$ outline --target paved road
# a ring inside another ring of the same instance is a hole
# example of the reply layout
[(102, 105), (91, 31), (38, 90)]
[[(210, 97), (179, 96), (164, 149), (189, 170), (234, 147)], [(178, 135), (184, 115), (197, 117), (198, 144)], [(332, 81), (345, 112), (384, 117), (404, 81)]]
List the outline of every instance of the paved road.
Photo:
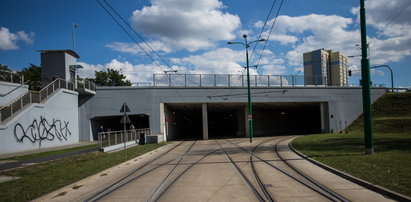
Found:
[(1, 164), (0, 165), (0, 171), (8, 170), (17, 168), (31, 165), (41, 163), (55, 160), (67, 157), (75, 156), (95, 151), (99, 151), (97, 147), (94, 148), (90, 148), (76, 151), (68, 152), (60, 154), (54, 155), (38, 158), (25, 160), (12, 162)]
[(390, 201), (381, 195), (350, 182), (318, 167), (303, 159), (291, 151), (287, 144), (293, 137), (267, 137), (263, 138), (255, 138), (251, 144), (247, 138), (198, 141), (175, 142), (152, 152), (114, 167), (37, 199), (39, 201), (153, 201), (372, 201)]

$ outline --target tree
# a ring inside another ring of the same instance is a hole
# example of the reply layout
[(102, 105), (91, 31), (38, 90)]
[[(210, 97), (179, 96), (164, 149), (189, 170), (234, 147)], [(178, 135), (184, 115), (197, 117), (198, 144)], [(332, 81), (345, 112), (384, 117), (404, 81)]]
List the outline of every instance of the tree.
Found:
[(25, 80), (29, 86), (29, 89), (32, 90), (38, 91), (41, 90), (41, 67), (30, 63), (30, 67), (25, 68), (17, 72), (17, 74), (23, 75)]
[(0, 71), (11, 72), (11, 71), (7, 65), (0, 64)]
[(131, 86), (131, 82), (128, 80), (126, 80), (126, 76), (122, 74), (117, 70), (112, 69), (108, 68), (107, 71), (108, 72), (102, 71), (95, 71), (95, 78), (94, 82), (98, 85), (101, 86)]

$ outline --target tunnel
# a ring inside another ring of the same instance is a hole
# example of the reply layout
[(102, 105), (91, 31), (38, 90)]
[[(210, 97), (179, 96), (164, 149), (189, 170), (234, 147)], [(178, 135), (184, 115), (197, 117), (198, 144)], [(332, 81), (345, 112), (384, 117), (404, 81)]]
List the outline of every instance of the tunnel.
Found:
[(245, 130), (245, 125), (244, 118), (245, 120), (244, 108), (245, 104), (229, 104), (226, 103), (222, 104), (208, 104), (207, 108), (208, 116), (208, 129), (210, 139), (232, 137), (246, 137)]
[(202, 104), (168, 104), (164, 106), (166, 111), (165, 113), (166, 119), (166, 130), (168, 135), (167, 140), (185, 140), (202, 139), (203, 135), (202, 130)]
[[(93, 134), (93, 139), (97, 141), (98, 137), (97, 134), (100, 127), (101, 126), (103, 126), (106, 132), (124, 130), (124, 126), (123, 123), (120, 123), (122, 116), (123, 115), (120, 115), (116, 116), (109, 116), (95, 117), (91, 119), (92, 130)], [(136, 129), (146, 128), (150, 128), (149, 121), (149, 116), (145, 114), (129, 114), (128, 116), (131, 122), (126, 124), (127, 131), (132, 123)]]
[[(321, 116), (320, 103), (253, 103), (253, 125), (255, 137), (289, 135), (299, 135), (321, 133)], [(213, 139), (233, 137), (246, 137), (246, 131), (248, 128), (247, 113), (248, 103), (207, 103), (208, 138)], [(203, 117), (201, 104), (166, 104), (166, 128), (169, 140), (196, 139), (203, 139)]]
[(253, 105), (254, 129), (254, 136), (269, 136), (292, 135), (299, 135), (321, 133), (321, 116), (320, 103), (260, 103)]

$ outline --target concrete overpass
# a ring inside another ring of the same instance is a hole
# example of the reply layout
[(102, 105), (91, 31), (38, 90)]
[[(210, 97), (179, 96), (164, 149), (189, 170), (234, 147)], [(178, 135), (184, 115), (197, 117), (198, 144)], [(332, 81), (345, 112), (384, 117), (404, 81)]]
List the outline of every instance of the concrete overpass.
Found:
[[(132, 123), (138, 128), (150, 127), (152, 134), (157, 136), (159, 141), (166, 137), (168, 140), (194, 138), (205, 139), (220, 137), (248, 137), (247, 110), (247, 91), (245, 86), (236, 87), (228, 85), (224, 86), (214, 85), (205, 86), (199, 85), (187, 85), (187, 81), (180, 80), (180, 85), (176, 85), (170, 78), (167, 84), (144, 87), (101, 87), (96, 89), (96, 95), (79, 98), (79, 110), (80, 140), (85, 141), (97, 138), (96, 134), (100, 124), (112, 130), (122, 130), (120, 109), (123, 103), (127, 103), (131, 111), (130, 116)], [(254, 130), (255, 136), (265, 136), (340, 132), (352, 123), (356, 118), (362, 114), (362, 100), (361, 87), (304, 86), (290, 85), (273, 85), (258, 86), (256, 82), (252, 89)], [(372, 88), (372, 100), (374, 101), (386, 92), (386, 88)]]

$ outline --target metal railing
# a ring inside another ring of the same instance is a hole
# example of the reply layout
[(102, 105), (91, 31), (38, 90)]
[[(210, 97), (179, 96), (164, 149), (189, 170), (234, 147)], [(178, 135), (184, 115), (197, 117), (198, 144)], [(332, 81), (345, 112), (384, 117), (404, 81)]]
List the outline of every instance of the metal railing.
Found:
[(0, 81), (15, 83), (24, 84), (24, 76), (13, 72), (5, 71), (0, 71)]
[(125, 138), (126, 142), (134, 141), (138, 142), (141, 133), (143, 133), (147, 136), (148, 134), (149, 136), (151, 132), (149, 128), (145, 128), (143, 129), (139, 129), (129, 130), (123, 131), (125, 130), (120, 131), (100, 132), (98, 134), (98, 138), (100, 146), (100, 148), (102, 148), (120, 144), (124, 143), (124, 131), (126, 135)]
[[(156, 87), (245, 87), (247, 84), (247, 75), (215, 74), (153, 74), (153, 86)], [(320, 76), (287, 75), (250, 75), (250, 85), (254, 87), (287, 86), (327, 86), (326, 82), (324, 78)]]
[(63, 80), (58, 78), (43, 88), (42, 90), (38, 91), (29, 91), (25, 94), (11, 102), (9, 105), (3, 106), (0, 109), (0, 124), (4, 123), (9, 119), (15, 116), (19, 111), (23, 109), (27, 106), (33, 103), (41, 103), (47, 99), (50, 95), (54, 94), (57, 90), (62, 88), (65, 89), (74, 90), (74, 84), (71, 82)]
[(77, 80), (77, 88), (83, 88), (94, 91), (96, 90), (96, 85), (93, 81), (85, 79), (79, 78)]

